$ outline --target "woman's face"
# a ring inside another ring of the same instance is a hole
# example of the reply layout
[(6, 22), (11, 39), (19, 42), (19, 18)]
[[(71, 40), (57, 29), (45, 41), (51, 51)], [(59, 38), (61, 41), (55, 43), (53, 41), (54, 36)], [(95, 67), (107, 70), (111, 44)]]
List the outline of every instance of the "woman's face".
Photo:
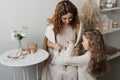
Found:
[(68, 13), (66, 14), (62, 16), (61, 15), (61, 19), (64, 24), (68, 24), (72, 21), (73, 17), (74, 16), (70, 13)]
[(89, 42), (87, 38), (85, 38), (87, 37), (83, 35), (82, 38), (83, 39), (82, 44), (85, 50), (88, 50), (89, 48)]

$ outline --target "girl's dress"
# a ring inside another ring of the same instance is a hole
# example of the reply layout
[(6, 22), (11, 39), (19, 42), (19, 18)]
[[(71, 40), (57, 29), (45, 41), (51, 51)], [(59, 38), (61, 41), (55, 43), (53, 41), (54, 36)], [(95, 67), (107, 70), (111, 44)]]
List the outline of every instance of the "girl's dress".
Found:
[[(69, 46), (67, 50), (63, 53), (66, 53), (64, 55), (62, 54), (61, 56), (57, 57), (55, 61), (54, 60), (54, 64), (70, 65), (73, 66), (78, 66), (78, 80), (96, 80), (96, 77), (94, 76), (90, 73), (89, 73), (88, 69), (89, 71), (88, 65), (91, 57), (91, 53), (88, 51), (84, 54), (80, 56), (71, 56), (71, 54), (70, 54), (73, 48), (73, 46)], [(62, 57), (62, 61), (61, 59)]]

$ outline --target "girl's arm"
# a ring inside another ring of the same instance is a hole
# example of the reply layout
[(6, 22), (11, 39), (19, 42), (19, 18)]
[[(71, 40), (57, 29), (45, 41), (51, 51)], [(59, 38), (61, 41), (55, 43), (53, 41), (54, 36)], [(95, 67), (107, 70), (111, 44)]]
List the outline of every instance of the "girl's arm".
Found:
[(82, 66), (88, 64), (88, 63), (90, 60), (90, 54), (91, 53), (87, 52), (83, 55), (79, 56), (73, 56), (69, 55), (61, 56), (57, 58), (56, 57), (56, 62), (54, 64), (68, 65), (75, 66)]
[(64, 59), (62, 59), (66, 57), (65, 56), (71, 55), (71, 53), (73, 50), (74, 46), (72, 41), (69, 41), (69, 43), (66, 50), (62, 50), (59, 54), (59, 55), (56, 56), (56, 58), (53, 63), (56, 64), (66, 65), (68, 64), (64, 63)]
[(84, 55), (78, 56), (69, 56), (71, 55), (67, 56), (65, 57), (67, 58), (64, 58), (63, 62), (67, 64), (67, 65), (78, 66), (82, 66), (88, 64), (88, 63), (90, 60), (90, 52), (86, 52)]
[[(86, 65), (86, 63), (88, 63), (90, 59), (90, 55), (91, 55), (89, 51), (87, 51), (84, 55), (78, 56), (71, 56), (70, 52), (69, 51), (73, 50), (73, 48), (71, 44), (73, 44), (73, 43), (69, 41), (70, 44), (69, 45), (68, 49), (66, 51), (66, 55), (63, 59), (63, 62), (67, 64), (67, 65), (80, 66)], [(71, 48), (72, 48), (72, 49), (71, 50)], [(74, 52), (73, 51), (73, 53), (74, 53)]]

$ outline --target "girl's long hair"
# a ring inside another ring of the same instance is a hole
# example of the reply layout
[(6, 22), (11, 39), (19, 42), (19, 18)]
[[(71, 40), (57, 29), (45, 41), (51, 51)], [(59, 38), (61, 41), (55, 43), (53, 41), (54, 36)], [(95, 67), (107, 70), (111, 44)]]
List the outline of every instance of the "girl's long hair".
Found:
[(61, 18), (61, 16), (65, 15), (65, 14), (69, 13), (73, 14), (73, 18), (70, 24), (74, 30), (75, 29), (77, 28), (77, 24), (79, 24), (79, 20), (78, 13), (76, 6), (71, 2), (68, 0), (63, 0), (59, 2), (56, 7), (53, 17), (50, 19), (48, 19), (49, 24), (53, 24), (54, 26), (54, 30), (55, 34), (57, 34), (61, 32), (63, 28), (62, 24), (63, 25)]
[(107, 62), (106, 51), (103, 38), (102, 34), (97, 30), (93, 29), (85, 31), (83, 35), (87, 36), (86, 37), (89, 41), (89, 50), (91, 53), (91, 59), (89, 63), (89, 67), (88, 65), (89, 69), (89, 70), (93, 75), (98, 76), (103, 75), (103, 72), (104, 74), (107, 70)]

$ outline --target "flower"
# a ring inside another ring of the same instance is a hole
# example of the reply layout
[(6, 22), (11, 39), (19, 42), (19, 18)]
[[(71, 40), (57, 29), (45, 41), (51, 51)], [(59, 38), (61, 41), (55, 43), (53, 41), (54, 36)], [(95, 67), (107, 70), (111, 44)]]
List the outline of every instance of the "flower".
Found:
[(20, 49), (21, 51), (22, 47), (21, 41), (24, 37), (25, 39), (27, 35), (26, 29), (27, 31), (27, 27), (21, 26), (23, 27), (19, 30), (14, 30), (12, 33), (12, 38), (13, 40), (17, 40), (18, 42), (18, 49)]
[(18, 42), (18, 50), (17, 55), (19, 58), (22, 54), (22, 48), (23, 50), (21, 40), (25, 38), (26, 38), (27, 34), (26, 29), (27, 31), (27, 27), (21, 26), (23, 27), (19, 30), (14, 30), (11, 35), (12, 35), (12, 39), (15, 40), (19, 41)]
[(22, 27), (22, 30), (14, 30), (12, 33), (12, 39), (14, 40), (18, 40), (19, 41), (23, 39), (24, 37), (25, 39), (27, 35), (26, 30), (28, 28)]

